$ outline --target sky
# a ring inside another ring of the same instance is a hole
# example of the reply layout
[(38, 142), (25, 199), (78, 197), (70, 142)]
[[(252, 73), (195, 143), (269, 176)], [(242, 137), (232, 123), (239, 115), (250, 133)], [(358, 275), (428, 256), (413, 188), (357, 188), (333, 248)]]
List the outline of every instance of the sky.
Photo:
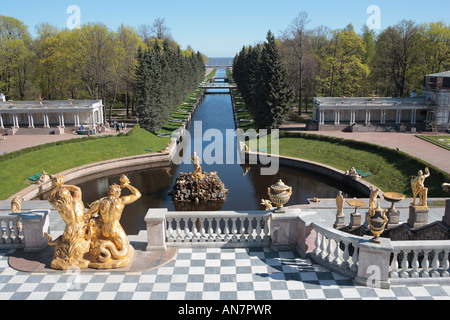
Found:
[[(209, 57), (232, 57), (241, 50), (244, 45), (254, 45), (264, 41), (269, 29), (277, 36), (288, 27), (295, 17), (302, 11), (307, 12), (309, 17), (308, 29), (323, 25), (334, 29), (345, 28), (350, 22), (358, 33), (368, 21), (380, 21), (379, 29), (375, 24), (377, 33), (403, 20), (412, 20), (418, 23), (442, 21), (450, 24), (450, 1), (430, 2), (414, 0), (254, 0), (114, 0), (29, 0), (9, 1), (1, 0), (0, 5), (0, 15), (11, 16), (24, 22), (29, 28), (30, 34), (35, 35), (35, 26), (44, 22), (49, 23), (62, 29), (67, 27), (67, 23), (73, 15), (73, 11), (67, 12), (68, 6), (75, 5), (79, 7), (81, 24), (92, 22), (102, 22), (114, 31), (123, 23), (135, 27), (144, 24), (152, 24), (156, 18), (164, 18), (175, 41), (185, 48), (189, 45), (195, 50), (201, 52)], [(379, 11), (367, 10), (374, 5), (378, 7)]]

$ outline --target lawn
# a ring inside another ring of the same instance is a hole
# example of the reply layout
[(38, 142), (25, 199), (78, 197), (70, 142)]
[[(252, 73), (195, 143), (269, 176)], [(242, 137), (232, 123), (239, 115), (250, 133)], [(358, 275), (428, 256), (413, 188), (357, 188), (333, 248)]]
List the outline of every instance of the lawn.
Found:
[[(374, 174), (364, 179), (377, 186), (385, 192), (399, 192), (404, 194), (409, 197), (412, 196), (410, 181), (411, 177), (417, 174), (418, 170), (422, 170), (426, 167), (430, 168), (431, 176), (426, 180), (425, 184), (429, 189), (429, 197), (446, 197), (447, 195), (442, 191), (441, 184), (446, 181), (450, 181), (450, 176), (444, 172), (425, 162), (419, 159), (414, 158), (402, 152), (371, 144), (362, 142), (302, 133), (294, 133), (280, 132), (279, 146), (280, 148), (280, 155), (313, 161), (329, 165), (338, 169), (346, 171), (353, 167), (363, 170), (365, 172), (371, 172)], [(270, 149), (270, 139), (268, 139), (268, 144)]]
[(170, 142), (170, 138), (160, 138), (151, 133), (136, 127), (128, 135), (114, 136), (106, 138), (96, 139), (85, 139), (81, 142), (67, 143), (50, 147), (40, 146), (41, 149), (28, 152), (25, 150), (21, 150), (19, 155), (10, 159), (0, 160), (0, 175), (2, 178), (2, 186), (0, 189), (0, 199), (4, 200), (28, 186), (30, 183), (26, 178), (43, 171), (45, 171), (50, 174), (55, 174), (73, 168), (87, 164), (111, 159), (124, 157), (148, 153), (145, 149), (151, 149), (155, 152), (159, 152)]
[(437, 136), (423, 135), (416, 135), (416, 137), (434, 144), (445, 149), (450, 150), (450, 135)]

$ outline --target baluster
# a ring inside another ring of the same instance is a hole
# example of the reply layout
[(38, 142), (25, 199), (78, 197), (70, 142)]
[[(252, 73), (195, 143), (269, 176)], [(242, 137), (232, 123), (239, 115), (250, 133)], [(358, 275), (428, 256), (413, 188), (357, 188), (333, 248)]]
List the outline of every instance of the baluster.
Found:
[(264, 241), (268, 239), (270, 235), (269, 225), (270, 223), (270, 217), (265, 217), (267, 218), (263, 218), (264, 223), (263, 234), (263, 239)]
[(418, 251), (417, 253), (413, 250), (412, 249), (413, 259), (411, 264), (412, 270), (410, 274), (410, 277), (413, 278), (418, 278), (419, 276), (418, 267), (419, 269), (418, 255)]
[(249, 220), (248, 231), (248, 239), (249, 243), (250, 241), (254, 241), (253, 233), (254, 231), (253, 225), (253, 221), (256, 219), (252, 217), (253, 218), (247, 219)]
[(173, 233), (172, 220), (174, 219), (168, 219), (167, 222), (167, 227), (168, 225), (167, 232), (167, 242), (174, 242), (174, 237)]
[(229, 222), (230, 219), (228, 218), (223, 220), (226, 222), (225, 223), (224, 228), (224, 238), (225, 240), (229, 240), (231, 239), (230, 235)]
[(225, 221), (222, 218), (220, 219), (215, 220), (217, 221), (216, 229), (215, 234), (216, 232), (216, 237), (215, 241), (218, 242), (222, 241), (222, 231), (220, 225), (221, 221)]
[(348, 269), (350, 265), (349, 260), (350, 256), (349, 251), (349, 247), (350, 243), (345, 242), (347, 241), (342, 241), (342, 242), (344, 246), (344, 251), (342, 259), (343, 259), (342, 263), (341, 264), (341, 268), (346, 269)]
[(259, 219), (255, 218), (256, 220), (256, 241), (261, 241), (262, 239), (261, 234), (262, 228), (263, 218)]
[(329, 240), (326, 234), (324, 234), (322, 235), (321, 252), (321, 259), (324, 260), (325, 260), (328, 254), (327, 252), (328, 242)]
[(422, 270), (420, 273), (420, 277), (424, 278), (428, 278), (430, 276), (429, 267), (429, 254), (430, 250), (429, 249), (425, 249), (423, 250), (424, 254), (424, 257), (422, 261)]
[(438, 269), (439, 269), (439, 251), (438, 253), (435, 249), (434, 252), (434, 257), (431, 265), (432, 269), (431, 274), (432, 277), (440, 277), (440, 273)]
[(335, 241), (335, 249), (334, 253), (335, 259), (334, 258), (333, 264), (337, 266), (341, 266), (342, 262), (342, 260), (340, 256), (341, 255), (340, 242), (336, 240)]
[[(184, 221), (185, 221), (184, 236), (184, 241), (186, 242), (190, 242), (188, 241), (192, 240), (190, 233), (189, 226), (189, 224), (190, 218), (185, 218)], [(194, 226), (193, 227), (194, 229)]]
[(391, 263), (391, 267), (390, 276), (388, 277), (393, 278), (397, 278), (399, 277), (398, 270), (398, 265), (399, 267), (398, 261), (398, 257), (399, 251), (394, 251), (393, 254), (393, 259)]
[(175, 218), (176, 230), (176, 241), (178, 241), (178, 242), (182, 240), (181, 222), (181, 218)]
[(14, 234), (14, 243), (20, 243), (21, 241), (19, 234), (19, 222), (20, 224), (19, 220), (13, 220), (13, 224), (14, 230), (13, 228)]
[(352, 265), (350, 269), (351, 271), (356, 272), (358, 271), (359, 252), (359, 248), (357, 243), (355, 243), (353, 244), (354, 250), (352, 257)]
[(403, 252), (403, 256), (402, 261), (400, 265), (401, 265), (401, 269), (402, 269), (400, 273), (400, 277), (403, 278), (407, 278), (409, 277), (409, 273), (407, 272), (408, 266), (408, 253), (404, 251), (401, 252)]
[(198, 220), (200, 220), (200, 241), (202, 242), (206, 241), (206, 239), (205, 224), (206, 218), (202, 218)]
[(240, 242), (245, 242), (246, 238), (245, 235), (245, 220), (249, 220), (247, 219), (241, 218), (240, 220), (241, 224), (240, 231), (241, 235), (240, 238)]
[(449, 271), (448, 271), (450, 267), (449, 258), (449, 251), (448, 249), (444, 249), (444, 253), (443, 258), (441, 263), (442, 267), (442, 272), (441, 276), (444, 277), (448, 277), (450, 276)]
[(213, 223), (213, 219), (209, 219), (208, 233), (209, 237), (208, 235), (208, 240), (213, 241), (214, 241), (214, 236), (213, 225), (212, 227)]
[(236, 224), (237, 222), (237, 218), (231, 218), (232, 224), (232, 230), (231, 228), (232, 235), (232, 241), (237, 241), (237, 228)]
[(9, 220), (5, 220), (6, 228), (5, 227), (6, 235), (5, 243), (9, 244), (13, 243), (11, 235), (12, 234), (11, 227), (11, 220), (7, 219)]
[(333, 251), (333, 244), (334, 240), (331, 236), (328, 241), (327, 249), (327, 255), (325, 260), (330, 263), (334, 260)]
[(321, 252), (321, 241), (320, 237), (321, 235), (319, 231), (317, 230), (316, 230), (315, 247), (314, 252), (313, 250), (314, 255), (319, 256)]

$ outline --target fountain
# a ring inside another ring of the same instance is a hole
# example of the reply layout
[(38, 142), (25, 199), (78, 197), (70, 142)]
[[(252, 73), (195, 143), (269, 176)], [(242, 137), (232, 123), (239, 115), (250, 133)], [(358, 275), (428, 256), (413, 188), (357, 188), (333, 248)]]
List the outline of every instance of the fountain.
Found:
[[(194, 171), (187, 173), (180, 172), (173, 188), (169, 193), (171, 196), (176, 208), (182, 210), (183, 208), (201, 210), (201, 204), (207, 202), (215, 202), (218, 208), (225, 201), (228, 191), (216, 172), (203, 172), (200, 163), (200, 158), (194, 153), (191, 159), (194, 165)], [(193, 207), (192, 204), (196, 204)]]

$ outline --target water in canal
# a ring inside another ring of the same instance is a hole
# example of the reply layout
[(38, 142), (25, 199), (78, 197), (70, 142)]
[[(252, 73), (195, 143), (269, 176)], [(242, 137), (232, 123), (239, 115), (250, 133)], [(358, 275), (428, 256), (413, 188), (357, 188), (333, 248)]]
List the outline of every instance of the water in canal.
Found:
[[(226, 201), (219, 207), (202, 206), (199, 210), (261, 210), (265, 209), (260, 204), (262, 199), (268, 199), (267, 188), (280, 179), (293, 188), (293, 194), (288, 204), (306, 204), (308, 198), (335, 198), (341, 189), (349, 196), (358, 196), (351, 191), (329, 179), (287, 167), (281, 167), (276, 175), (266, 176), (260, 174), (260, 169), (259, 165), (221, 164), (209, 164), (202, 163), (202, 170), (209, 172), (216, 171), (218, 175), (229, 191)], [(173, 212), (175, 208), (168, 193), (172, 188), (180, 172), (193, 172), (193, 164), (188, 160), (179, 165), (172, 164), (170, 167), (162, 169), (152, 169), (144, 171), (127, 173), (131, 183), (142, 192), (142, 198), (136, 202), (127, 206), (124, 211), (121, 222), (127, 234), (133, 235), (146, 228), (144, 218), (149, 208), (166, 208)], [(218, 94), (207, 94), (195, 113), (192, 120), (187, 129), (194, 135), (193, 126), (201, 122), (203, 132), (209, 129), (217, 129), (225, 134), (225, 129), (235, 129), (231, 98), (229, 93), (220, 93)], [(109, 184), (118, 183), (119, 175), (76, 184), (82, 189), (84, 201), (86, 205), (107, 195)], [(216, 77), (225, 77), (225, 69), (219, 69)], [(207, 147), (211, 142), (202, 141), (203, 148)], [(203, 137), (193, 136), (192, 141), (195, 145), (195, 141)], [(192, 147), (192, 151), (196, 151), (201, 156), (202, 151)], [(184, 156), (189, 158), (190, 154)], [(219, 92), (219, 89), (213, 89)]]

